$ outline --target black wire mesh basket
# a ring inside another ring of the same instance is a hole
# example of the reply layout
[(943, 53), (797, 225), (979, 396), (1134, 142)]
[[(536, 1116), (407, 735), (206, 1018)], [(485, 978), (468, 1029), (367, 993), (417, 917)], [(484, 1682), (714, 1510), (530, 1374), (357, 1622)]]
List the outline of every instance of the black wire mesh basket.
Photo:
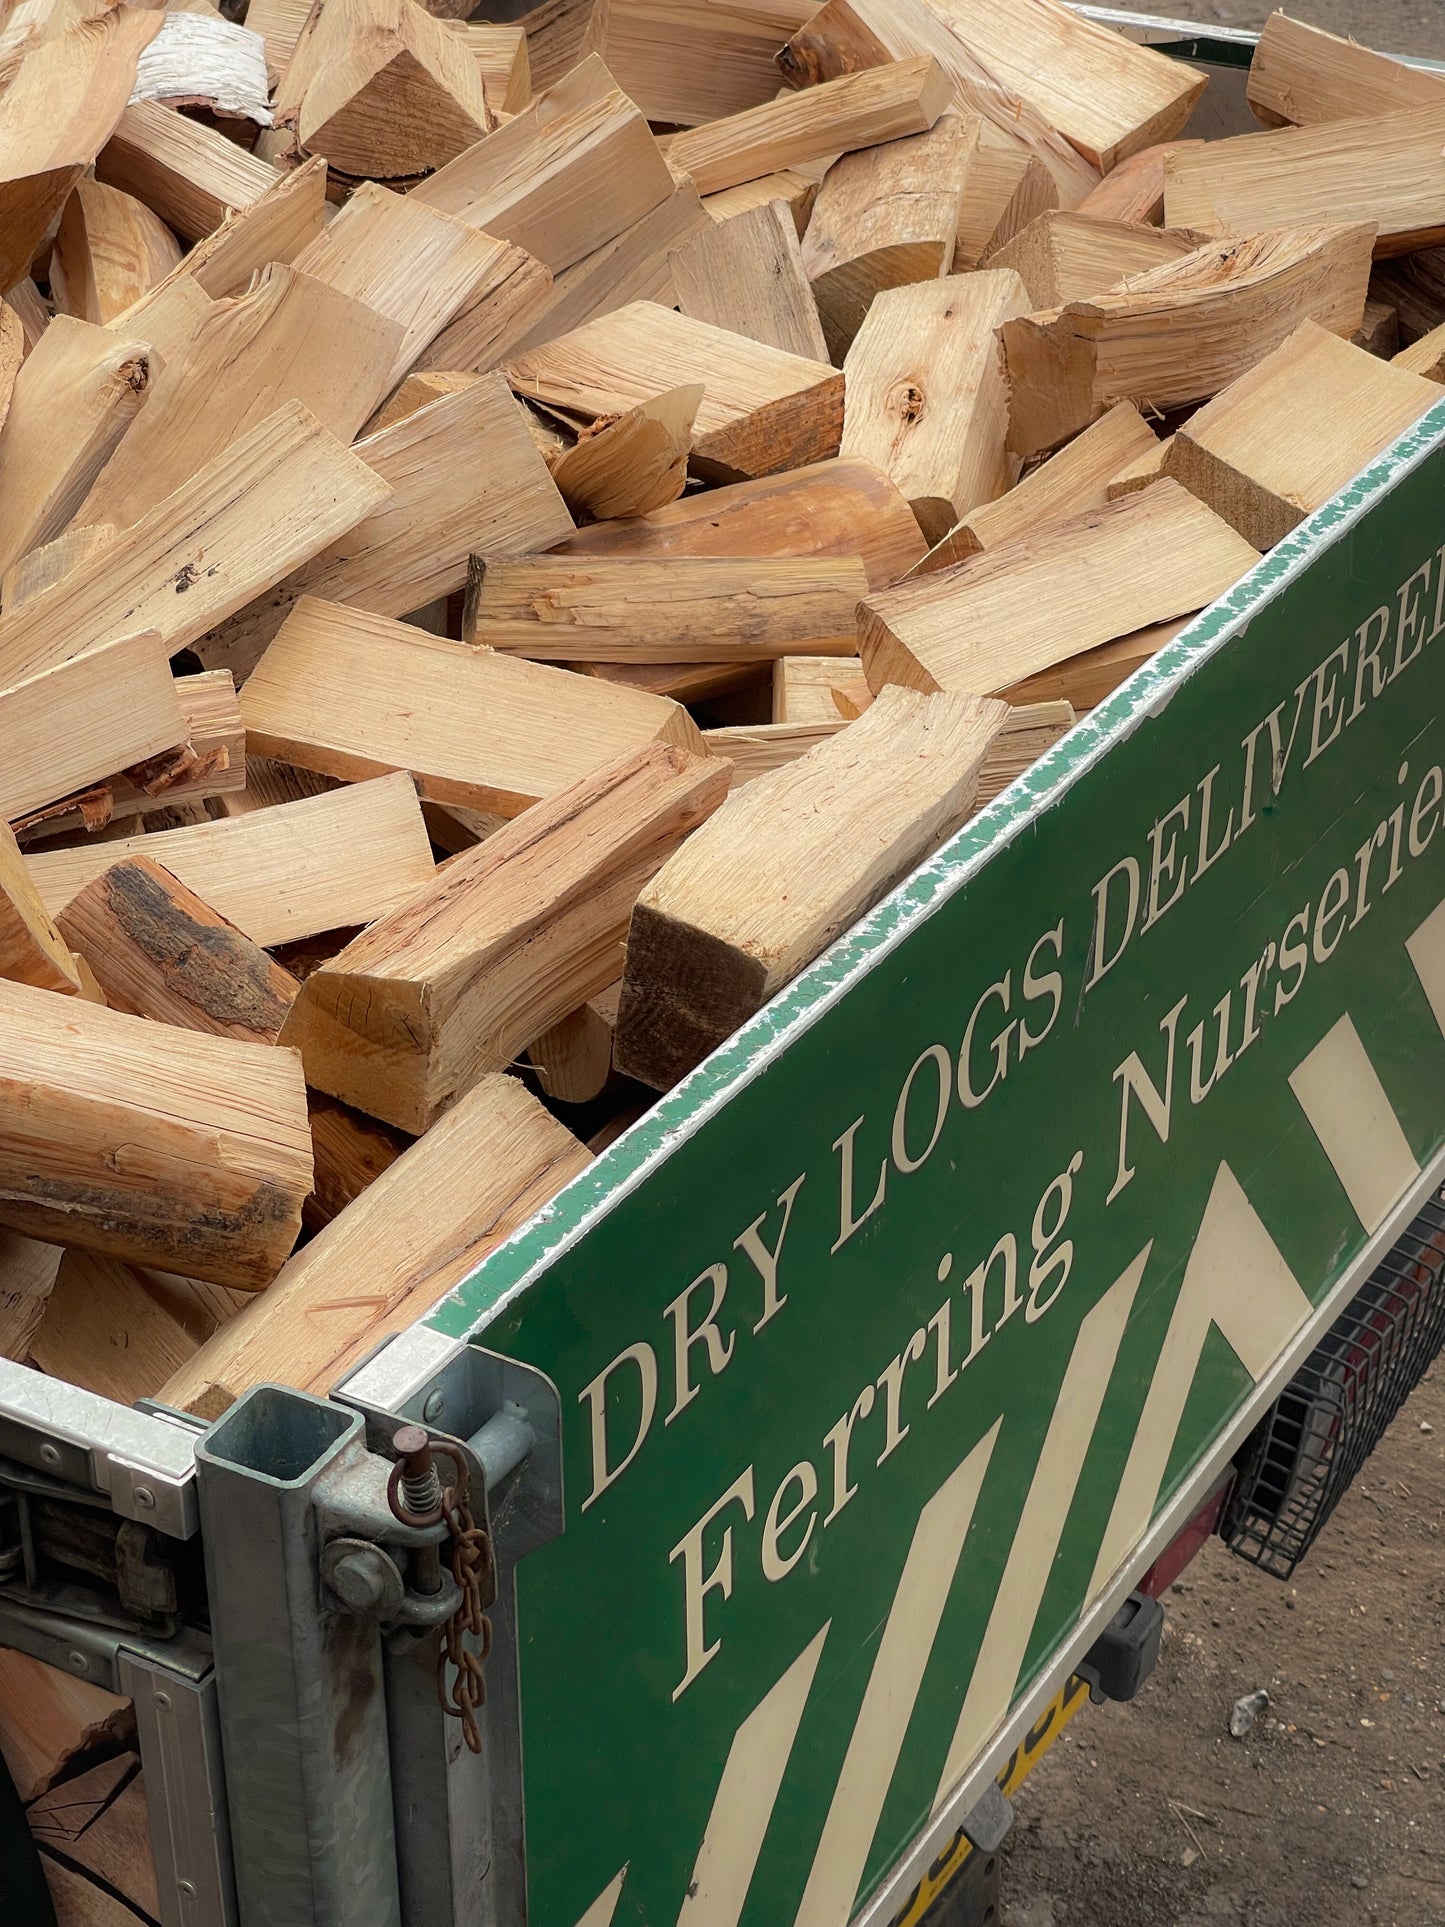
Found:
[(1366, 1459), (1445, 1344), (1445, 1198), (1436, 1197), (1425, 1206), (1309, 1356), (1240, 1451), (1236, 1481), (1221, 1530), (1233, 1552), (1281, 1580), (1291, 1577)]

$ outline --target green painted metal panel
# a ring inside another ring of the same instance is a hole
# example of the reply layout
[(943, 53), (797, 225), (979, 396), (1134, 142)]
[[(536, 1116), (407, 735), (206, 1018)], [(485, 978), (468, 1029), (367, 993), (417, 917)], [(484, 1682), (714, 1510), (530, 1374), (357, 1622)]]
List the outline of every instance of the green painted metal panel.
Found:
[(533, 1927), (606, 1923), (842, 1927), (1069, 1644), (1091, 1604), (1137, 1573), (1146, 1532), (1360, 1260), (1371, 1236), (1445, 1150), (1445, 718), (1445, 403), (977, 819), (435, 1311), (430, 1323), (536, 1365), (560, 1388), (567, 1527), (518, 1570), (529, 1888)]

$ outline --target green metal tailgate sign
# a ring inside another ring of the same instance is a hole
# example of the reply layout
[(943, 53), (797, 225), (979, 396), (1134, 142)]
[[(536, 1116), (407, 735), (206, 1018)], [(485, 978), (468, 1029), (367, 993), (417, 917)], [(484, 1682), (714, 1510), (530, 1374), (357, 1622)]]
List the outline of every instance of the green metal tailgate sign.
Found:
[(432, 1317), (550, 1375), (564, 1410), (566, 1531), (518, 1569), (529, 1896), (532, 1927), (843, 1927), (1060, 1656), (1092, 1603), (1137, 1576), (1150, 1527), (1443, 1149), (1445, 1104), (1445, 406), (1278, 551), (683, 1086)]

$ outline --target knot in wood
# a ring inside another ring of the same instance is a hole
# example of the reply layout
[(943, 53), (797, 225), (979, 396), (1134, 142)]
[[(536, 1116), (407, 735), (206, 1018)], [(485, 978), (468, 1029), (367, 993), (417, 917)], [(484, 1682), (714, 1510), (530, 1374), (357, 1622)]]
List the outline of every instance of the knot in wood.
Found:
[(920, 418), (926, 406), (926, 398), (921, 388), (914, 381), (906, 381), (895, 385), (889, 396), (891, 411), (903, 422), (914, 422)]

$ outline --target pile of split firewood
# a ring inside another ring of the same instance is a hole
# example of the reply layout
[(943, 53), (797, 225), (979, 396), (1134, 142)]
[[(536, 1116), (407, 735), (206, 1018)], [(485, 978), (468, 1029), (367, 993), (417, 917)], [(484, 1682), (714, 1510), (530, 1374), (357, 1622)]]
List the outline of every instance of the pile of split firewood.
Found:
[(466, 23), (450, 0), (254, 0), (237, 23), (203, 0), (169, 12), (96, 0), (17, 0), (0, 36), (0, 1353), (126, 1402), (148, 1395), (211, 1417), (260, 1379), (324, 1391), (385, 1335), (411, 1323), (866, 909), (1440, 396), (1444, 362), (1445, 80), (1275, 16), (1255, 57), (1248, 97), (1266, 132), (1209, 142), (1184, 137), (1205, 77), (1046, 0), (805, 0), (551, 0), (514, 25)]

